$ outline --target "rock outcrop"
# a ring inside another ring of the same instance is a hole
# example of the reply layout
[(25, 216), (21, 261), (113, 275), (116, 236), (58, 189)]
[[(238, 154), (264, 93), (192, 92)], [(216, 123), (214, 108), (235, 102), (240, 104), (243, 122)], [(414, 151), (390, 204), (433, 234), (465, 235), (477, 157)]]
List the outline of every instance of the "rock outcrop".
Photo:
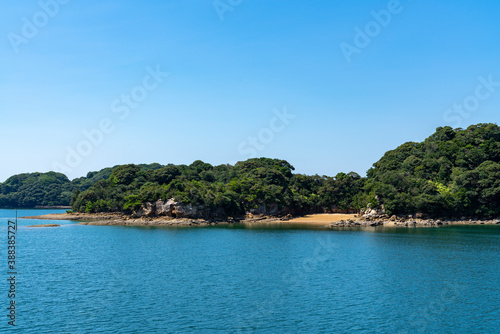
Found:
[(411, 215), (401, 217), (393, 216), (388, 219), (368, 219), (364, 217), (358, 220), (344, 220), (329, 224), (329, 228), (348, 227), (375, 227), (379, 226), (392, 227), (437, 227), (447, 225), (500, 225), (500, 219), (486, 220), (468, 219), (470, 220), (457, 220), (423, 219), (415, 218)]
[(368, 219), (387, 218), (384, 205), (382, 204), (379, 209), (375, 208), (372, 208), (371, 204), (369, 203), (366, 208), (365, 210), (361, 209), (360, 214), (363, 218)]
[(270, 216), (277, 216), (279, 213), (279, 209), (278, 205), (273, 203), (272, 205), (261, 204), (257, 207), (259, 208), (251, 209), (250, 210), (247, 214), (255, 215)]
[[(137, 218), (146, 217), (162, 217), (181, 218), (200, 219), (223, 218), (227, 217), (226, 212), (221, 208), (212, 209), (203, 205), (198, 205), (186, 204), (178, 202), (173, 199), (168, 199), (167, 201), (159, 200), (155, 202), (147, 202), (142, 205), (140, 209), (133, 213), (133, 216)], [(283, 214), (279, 209), (277, 204), (274, 203), (269, 205), (265, 204), (261, 204), (256, 208), (250, 210), (245, 214), (249, 217), (277, 216)]]
[(147, 202), (142, 205), (142, 207), (133, 214), (136, 217), (157, 217), (164, 216), (174, 218), (204, 218), (221, 215), (219, 216), (223, 216), (223, 212), (220, 210), (213, 212), (208, 208), (202, 205), (195, 205), (179, 203), (173, 199), (170, 199), (166, 201), (159, 200), (155, 202)]

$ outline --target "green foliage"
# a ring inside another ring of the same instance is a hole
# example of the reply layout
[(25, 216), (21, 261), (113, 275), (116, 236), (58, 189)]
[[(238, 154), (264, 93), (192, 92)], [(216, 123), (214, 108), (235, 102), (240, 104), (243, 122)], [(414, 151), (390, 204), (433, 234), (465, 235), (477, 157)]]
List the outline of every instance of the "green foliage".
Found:
[(145, 171), (144, 167), (133, 165), (116, 166), (111, 172), (108, 180), (100, 180), (88, 189), (75, 194), (72, 204), (75, 211), (95, 212), (103, 209), (131, 213), (138, 210), (145, 202), (165, 201), (172, 198), (181, 203), (204, 207), (213, 216), (242, 215), (251, 210), (264, 206), (268, 208), (276, 205), (279, 212), (297, 214), (330, 211), (347, 211), (355, 209), (352, 204), (363, 185), (364, 181), (357, 173), (341, 174), (334, 178), (293, 174), (294, 167), (286, 161), (277, 159), (259, 158), (240, 162), (234, 166), (228, 165), (213, 166), (198, 160), (189, 166), (179, 165), (158, 166), (153, 170)]
[(0, 208), (27, 208), (39, 206), (54, 206), (69, 205), (73, 188), (71, 183), (65, 175), (53, 172), (39, 173), (21, 174), (10, 177), (4, 183), (0, 183)]
[(144, 203), (174, 198), (178, 202), (204, 207), (212, 216), (242, 215), (249, 211), (276, 208), (280, 214), (302, 214), (322, 212), (352, 212), (369, 205), (374, 208), (383, 205), (389, 214), (406, 214), (420, 212), (433, 216), (474, 216), (491, 217), (500, 215), (500, 128), (493, 124), (478, 124), (465, 129), (437, 128), (436, 132), (423, 142), (408, 142), (386, 153), (367, 173), (366, 179), (355, 173), (339, 173), (334, 177), (327, 176), (294, 174), (294, 167), (286, 161), (277, 159), (255, 158), (229, 165), (213, 166), (198, 159), (190, 165), (161, 165), (156, 163), (147, 165), (123, 165), (88, 173), (87, 176), (70, 181), (62, 174), (52, 172), (15, 175), (0, 185), (0, 207), (24, 207), (66, 205), (70, 204), (75, 212), (122, 212), (131, 213), (140, 209)]
[(151, 182), (157, 183), (161, 185), (165, 184), (169, 184), (173, 179), (181, 174), (181, 173), (178, 167), (174, 165), (169, 165), (164, 167), (163, 167), (156, 170), (151, 173), (149, 178)]
[(110, 180), (111, 180), (113, 184), (117, 184), (130, 185), (138, 175), (139, 171), (141, 171), (140, 167), (132, 164), (128, 164), (128, 165), (119, 166), (114, 169), (113, 170), (111, 174)]
[(401, 214), (421, 212), (434, 216), (498, 216), (500, 212), (499, 182), (500, 142), (500, 128), (494, 124), (478, 124), (465, 129), (453, 129), (449, 127), (441, 127), (422, 143), (407, 142), (394, 150), (388, 152), (368, 171), (365, 192), (375, 195), (380, 199), (374, 205), (384, 204), (389, 214)]
[(81, 177), (73, 180), (72, 183), (74, 188), (80, 191), (82, 191), (86, 190), (92, 186), (92, 185), (101, 180), (108, 180), (113, 170), (113, 168), (106, 168), (99, 171), (91, 172), (87, 173), (87, 177)]
[(123, 207), (124, 211), (127, 212), (132, 212), (137, 210), (142, 206), (142, 202), (139, 200), (139, 196), (137, 195), (130, 195), (125, 197), (125, 201), (126, 201)]

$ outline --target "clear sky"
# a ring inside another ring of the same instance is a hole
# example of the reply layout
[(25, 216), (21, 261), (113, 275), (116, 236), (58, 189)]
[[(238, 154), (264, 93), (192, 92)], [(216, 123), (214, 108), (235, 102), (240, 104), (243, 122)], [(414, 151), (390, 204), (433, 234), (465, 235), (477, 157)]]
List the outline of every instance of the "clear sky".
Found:
[(354, 171), (362, 175), (387, 151), (407, 141), (422, 141), (439, 126), (463, 127), (482, 122), (498, 123), (500, 107), (500, 2), (496, 0), (473, 1), (453, 0), (349, 1), (241, 0), (168, 0), (164, 1), (100, 0), (24, 0), (5, 3), (0, 14), (0, 133), (0, 182), (16, 173), (61, 170), (71, 179), (102, 168), (127, 163), (189, 164), (198, 159), (214, 164), (232, 163), (256, 156), (286, 159), (301, 173), (326, 175)]

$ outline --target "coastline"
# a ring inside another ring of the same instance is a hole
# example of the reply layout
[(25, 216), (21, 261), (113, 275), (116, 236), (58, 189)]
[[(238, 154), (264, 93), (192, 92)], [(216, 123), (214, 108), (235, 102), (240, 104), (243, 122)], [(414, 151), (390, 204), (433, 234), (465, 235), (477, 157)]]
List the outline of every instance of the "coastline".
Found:
[(412, 228), (412, 227), (419, 228), (423, 228), (438, 227), (454, 225), (500, 225), (500, 219), (473, 219), (448, 220), (432, 219), (404, 219), (394, 220), (382, 218), (366, 220), (368, 219), (359, 218), (361, 219), (349, 220), (344, 220), (329, 224), (328, 228), (335, 229), (333, 228), (352, 227), (389, 227)]
[(172, 218), (163, 216), (157, 217), (143, 217), (139, 218), (119, 213), (60, 213), (58, 214), (51, 214), (36, 216), (20, 217), (24, 219), (51, 220), (68, 220), (78, 222), (79, 225), (110, 226), (206, 226), (223, 225), (253, 223), (269, 223), (282, 222), (279, 218), (273, 217), (238, 218), (220, 219), (203, 219), (181, 218)]
[(399, 227), (403, 228), (418, 227), (439, 227), (453, 225), (500, 225), (500, 219), (462, 219), (458, 220), (409, 218), (401, 218), (397, 219), (389, 218), (367, 218), (349, 214), (316, 214), (299, 217), (287, 217), (283, 218), (268, 216), (262, 216), (222, 219), (201, 219), (161, 217), (144, 217), (138, 218), (120, 213), (61, 213), (36, 216), (22, 217), (22, 219), (53, 220), (68, 220), (77, 222), (81, 225), (108, 226), (204, 226), (227, 225), (241, 224), (254, 226), (276, 224), (296, 225), (335, 229), (335, 228), (356, 227)]

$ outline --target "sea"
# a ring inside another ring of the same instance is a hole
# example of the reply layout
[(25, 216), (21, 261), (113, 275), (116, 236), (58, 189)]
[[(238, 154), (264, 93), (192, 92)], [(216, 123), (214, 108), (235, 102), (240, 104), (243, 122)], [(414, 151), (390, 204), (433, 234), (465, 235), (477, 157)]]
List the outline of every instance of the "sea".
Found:
[[(14, 226), (16, 214), (15, 210), (0, 210), (0, 333), (358, 333), (500, 333), (500, 226), (445, 226), (437, 228), (377, 228), (329, 230), (282, 224), (261, 226), (153, 227), (89, 226), (69, 221), (28, 220), (21, 217), (61, 212), (65, 210), (18, 210), (17, 230)], [(61, 224), (55, 228), (28, 228), (29, 224)]]

